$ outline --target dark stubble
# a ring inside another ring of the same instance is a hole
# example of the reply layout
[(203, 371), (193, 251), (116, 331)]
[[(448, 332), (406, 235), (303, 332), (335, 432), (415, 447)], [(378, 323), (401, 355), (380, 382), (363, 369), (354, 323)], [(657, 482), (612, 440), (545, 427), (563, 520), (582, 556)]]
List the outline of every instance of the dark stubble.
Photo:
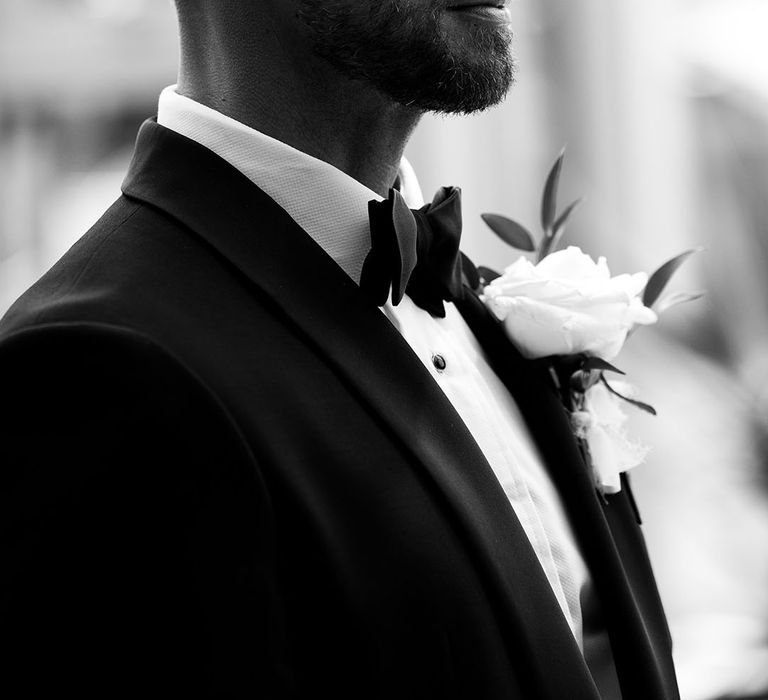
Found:
[(299, 17), (307, 27), (313, 52), (330, 63), (346, 77), (368, 82), (398, 103), (424, 111), (467, 114), (487, 109), (502, 100), (514, 82), (514, 64), (510, 50), (511, 32), (508, 27), (470, 21), (460, 40), (447, 36), (440, 22), (447, 0), (299, 0)]

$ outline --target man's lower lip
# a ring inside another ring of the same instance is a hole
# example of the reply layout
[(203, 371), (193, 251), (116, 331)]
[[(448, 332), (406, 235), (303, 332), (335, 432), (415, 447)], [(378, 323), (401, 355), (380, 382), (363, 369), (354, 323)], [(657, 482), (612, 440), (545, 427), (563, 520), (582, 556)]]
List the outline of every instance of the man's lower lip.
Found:
[(498, 7), (483, 5), (477, 5), (473, 6), (459, 6), (449, 8), (452, 14), (469, 18), (500, 24), (509, 24), (511, 21), (511, 13), (507, 7)]

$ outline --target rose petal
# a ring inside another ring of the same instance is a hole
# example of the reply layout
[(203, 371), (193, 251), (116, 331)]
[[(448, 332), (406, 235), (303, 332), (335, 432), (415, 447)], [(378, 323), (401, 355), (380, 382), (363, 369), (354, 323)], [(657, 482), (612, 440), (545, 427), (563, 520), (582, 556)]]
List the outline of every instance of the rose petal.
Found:
[[(620, 474), (642, 463), (648, 454), (648, 448), (632, 441), (627, 438), (624, 427), (627, 418), (621, 407), (621, 399), (609, 392), (605, 386), (597, 384), (585, 394), (585, 410), (592, 417), (585, 430), (596, 484), (603, 493), (617, 493), (620, 489)], [(633, 392), (633, 388), (627, 385), (620, 388), (630, 396)]]
[[(618, 397), (613, 394), (602, 384), (596, 384), (585, 393), (585, 410), (592, 416), (594, 421), (602, 426), (619, 428), (625, 424), (627, 417), (621, 408)], [(611, 382), (617, 391), (620, 384), (623, 390), (625, 385), (620, 382)]]
[(552, 355), (564, 355), (574, 352), (569, 335), (564, 329), (571, 315), (557, 307), (536, 301), (538, 300), (522, 297), (518, 297), (511, 299), (507, 299), (505, 305), (506, 314), (504, 324), (509, 336), (523, 356), (530, 359)]
[(610, 275), (605, 258), (600, 258), (596, 264), (590, 256), (586, 255), (577, 246), (570, 246), (565, 249), (557, 251), (547, 256), (536, 266), (537, 272), (541, 277), (568, 280), (609, 279)]
[(602, 426), (593, 426), (587, 433), (587, 439), (593, 470), (593, 477), (596, 485), (603, 493), (614, 494), (620, 492), (620, 471), (616, 468), (617, 463), (614, 442)]

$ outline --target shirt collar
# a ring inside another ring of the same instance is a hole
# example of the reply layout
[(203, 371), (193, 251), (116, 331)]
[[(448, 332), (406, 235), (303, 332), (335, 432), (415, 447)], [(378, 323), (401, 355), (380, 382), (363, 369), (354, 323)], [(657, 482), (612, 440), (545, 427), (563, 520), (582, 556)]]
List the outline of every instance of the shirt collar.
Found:
[[(158, 123), (203, 145), (231, 164), (279, 204), (355, 282), (359, 282), (363, 262), (370, 248), (370, 233), (368, 219), (368, 201), (382, 199), (379, 195), (337, 168), (241, 123), (215, 110), (177, 93), (174, 84), (161, 92), (158, 108)], [(420, 207), (424, 202), (414, 171), (404, 157), (399, 165), (400, 190), (410, 207)]]

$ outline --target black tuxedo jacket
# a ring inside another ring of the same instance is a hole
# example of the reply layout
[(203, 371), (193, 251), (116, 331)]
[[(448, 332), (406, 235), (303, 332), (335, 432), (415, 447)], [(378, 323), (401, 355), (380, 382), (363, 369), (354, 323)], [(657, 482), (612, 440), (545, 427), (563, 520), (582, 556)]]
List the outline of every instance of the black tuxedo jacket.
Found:
[[(223, 160), (183, 137), (148, 121), (142, 128), (122, 196), (94, 227), (12, 307), (0, 325), (0, 463), (2, 470), (1, 689), (7, 697), (136, 697), (402, 699), (597, 700), (595, 686), (528, 541), (493, 472), (455, 411), (397, 331), (361, 291), (279, 206)], [(628, 489), (602, 503), (596, 495), (551, 382), (520, 358), (470, 290), (458, 306), (523, 412), (563, 499), (598, 592), (625, 700), (665, 700), (677, 697), (668, 632)]]

